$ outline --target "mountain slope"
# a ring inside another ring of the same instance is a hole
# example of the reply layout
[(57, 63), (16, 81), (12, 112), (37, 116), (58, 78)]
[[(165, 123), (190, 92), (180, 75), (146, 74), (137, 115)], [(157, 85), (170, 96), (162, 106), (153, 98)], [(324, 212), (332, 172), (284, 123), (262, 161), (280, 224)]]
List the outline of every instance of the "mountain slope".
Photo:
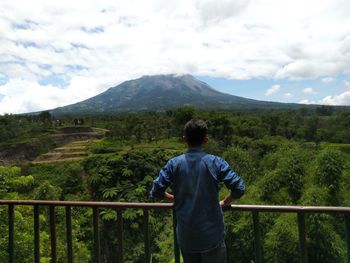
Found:
[(192, 105), (198, 108), (211, 108), (226, 109), (237, 108), (242, 109), (265, 108), (286, 108), (297, 107), (297, 104), (289, 104), (260, 101), (222, 93), (215, 90), (205, 83), (198, 80), (190, 75), (183, 75), (179, 76), (173, 75), (157, 75), (153, 76), (144, 76), (138, 79), (127, 81), (100, 94), (81, 102), (63, 107), (57, 108), (51, 111), (54, 114), (84, 114), (129, 112), (148, 111), (156, 111), (179, 107), (185, 105)]

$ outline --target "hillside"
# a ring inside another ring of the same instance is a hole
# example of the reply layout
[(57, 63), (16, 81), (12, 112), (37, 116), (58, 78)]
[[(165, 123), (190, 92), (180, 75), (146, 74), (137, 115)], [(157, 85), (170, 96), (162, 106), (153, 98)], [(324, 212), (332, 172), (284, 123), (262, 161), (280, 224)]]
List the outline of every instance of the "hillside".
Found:
[(88, 147), (92, 142), (97, 142), (101, 140), (104, 136), (107, 130), (95, 128), (93, 129), (89, 127), (66, 127), (61, 129), (51, 136), (57, 141), (60, 141), (59, 147), (57, 147), (48, 152), (42, 154), (37, 157), (33, 162), (34, 164), (53, 163), (59, 163), (69, 161), (77, 161), (82, 159), (88, 156), (89, 152)]
[[(246, 183), (246, 194), (236, 204), (256, 205), (260, 204), (304, 206), (350, 206), (350, 110), (325, 112), (307, 110), (299, 111), (279, 111), (244, 114), (213, 110), (201, 111), (179, 108), (171, 114), (163, 112), (131, 114), (117, 114), (113, 116), (82, 116), (79, 120), (85, 126), (75, 125), (76, 119), (69, 116), (61, 116), (60, 125), (55, 126), (56, 122), (46, 121), (39, 115), (8, 115), (0, 117), (0, 140), (3, 150), (12, 150), (17, 166), (0, 163), (0, 200), (18, 199), (25, 200), (33, 199), (44, 200), (123, 202), (150, 202), (149, 193), (154, 180), (168, 160), (186, 151), (181, 136), (184, 123), (194, 117), (205, 120), (208, 124), (209, 141), (204, 148), (206, 152), (223, 157)], [(343, 216), (305, 213), (305, 222), (309, 262), (346, 262), (346, 234)], [(261, 213), (260, 225), (264, 262), (299, 262), (297, 214)], [(224, 215), (227, 228), (226, 242), (228, 249), (228, 262), (254, 262), (254, 236), (251, 213), (226, 211)], [(150, 244), (153, 262), (173, 262), (173, 220), (171, 212), (150, 210), (149, 215)], [(71, 207), (72, 240), (75, 262), (94, 262), (92, 210), (81, 207)], [(123, 217), (124, 262), (144, 262), (144, 235), (139, 233), (143, 228), (144, 216), (141, 209), (124, 209)], [(15, 205), (14, 219), (16, 262), (30, 263), (34, 261), (33, 211), (31, 207)], [(118, 243), (116, 236), (117, 215), (115, 210), (100, 207), (99, 212), (101, 255), (107, 262), (117, 262), (115, 248)], [(50, 231), (47, 208), (39, 206), (40, 257), (43, 262), (50, 262)], [(62, 206), (54, 209), (56, 222), (57, 258), (66, 259), (66, 214)], [(8, 262), (8, 239), (6, 235), (0, 241), (0, 262)], [(0, 211), (0, 229), (4, 234), (8, 229), (8, 208)], [(221, 199), (229, 194), (229, 190), (222, 185), (219, 195)]]
[(260, 101), (222, 93), (214, 89), (207, 84), (198, 80), (190, 75), (157, 75), (153, 76), (144, 76), (137, 79), (124, 82), (117, 86), (113, 87), (98, 95), (81, 102), (51, 110), (54, 115), (69, 114), (99, 114), (129, 112), (152, 111), (161, 111), (186, 105), (191, 105), (197, 108), (202, 109), (214, 108), (217, 109), (249, 109), (276, 108), (283, 109), (300, 107), (302, 105)]

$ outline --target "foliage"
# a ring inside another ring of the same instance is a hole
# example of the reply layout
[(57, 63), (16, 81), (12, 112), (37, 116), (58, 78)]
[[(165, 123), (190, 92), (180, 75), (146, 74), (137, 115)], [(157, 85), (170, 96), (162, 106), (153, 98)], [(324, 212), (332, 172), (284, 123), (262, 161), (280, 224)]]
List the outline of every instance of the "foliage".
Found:
[[(89, 175), (88, 182), (89, 182), (93, 197), (96, 200), (139, 202), (148, 200), (149, 191), (153, 181), (154, 174), (158, 173), (161, 166), (172, 156), (177, 153), (171, 150), (170, 151), (162, 150), (143, 150), (135, 149), (126, 153), (114, 154), (108, 154), (88, 157), (84, 165), (85, 169)], [(125, 224), (124, 233), (129, 237), (126, 241), (126, 257), (125, 262), (141, 262), (143, 255), (141, 252), (142, 237), (133, 233), (141, 227), (142, 217), (141, 211), (126, 210), (123, 215)], [(115, 226), (116, 215), (113, 211), (107, 210), (103, 210), (101, 214), (104, 220), (108, 222), (104, 225), (102, 238), (104, 243), (111, 244), (116, 243), (115, 235), (111, 235)], [(106, 249), (105, 254), (108, 261), (115, 261), (115, 253)], [(158, 250), (162, 251), (163, 247), (168, 241), (164, 239), (164, 243), (159, 241), (155, 246), (159, 246)], [(164, 224), (164, 222), (158, 222), (157, 227)], [(159, 253), (156, 257), (163, 258)]]
[[(6, 199), (24, 199), (30, 195), (34, 196), (34, 198), (45, 200), (51, 200), (60, 199), (62, 190), (59, 187), (51, 185), (49, 181), (45, 180), (35, 188), (35, 181), (36, 175), (21, 175), (22, 170), (18, 167), (4, 167), (0, 166), (1, 184), (2, 195), (1, 198)], [(14, 218), (15, 238), (15, 262), (33, 262), (33, 228), (32, 217), (33, 211), (31, 207), (27, 206), (15, 206)], [(41, 257), (41, 262), (50, 262), (50, 256), (48, 220), (48, 210), (45, 208), (41, 208), (41, 213), (39, 218), (40, 224), (40, 235)], [(56, 212), (57, 219), (58, 238), (57, 249), (59, 262), (64, 262), (65, 254), (65, 244), (64, 239), (65, 235), (64, 228), (64, 215), (61, 210)], [(78, 239), (79, 235), (73, 237), (73, 245), (75, 250), (76, 260), (79, 262), (89, 262), (90, 256), (88, 251), (86, 242)], [(8, 262), (8, 257), (7, 253), (8, 239), (7, 235), (3, 235), (0, 239), (0, 262)], [(81, 218), (78, 220), (74, 213), (71, 221), (76, 234), (80, 232), (80, 224), (84, 222)], [(0, 230), (3, 234), (7, 232), (7, 220), (0, 221)], [(3, 205), (0, 209), (0, 218), (7, 218), (7, 210)]]
[(245, 150), (239, 147), (229, 147), (223, 154), (223, 158), (229, 163), (236, 173), (240, 175), (246, 182), (251, 183), (255, 180), (257, 179), (257, 172), (254, 166), (252, 158), (248, 151)]
[[(313, 112), (308, 110), (247, 112), (198, 111), (191, 107), (186, 106), (164, 112), (150, 112), (130, 114), (91, 116), (60, 116), (58, 123), (55, 117), (45, 113), (39, 116), (20, 116), (8, 115), (0, 116), (0, 160), (10, 151), (17, 152), (21, 148), (29, 159), (57, 144), (50, 135), (61, 125), (71, 124), (77, 121), (109, 130), (105, 139), (89, 144), (91, 153), (85, 160), (58, 164), (22, 164), (18, 166), (0, 166), (0, 199), (89, 200), (138, 202), (149, 201), (148, 195), (152, 182), (168, 159), (185, 151), (181, 138), (184, 123), (194, 116), (206, 120), (209, 127), (209, 142), (204, 148), (207, 152), (222, 156), (247, 183), (246, 195), (238, 202), (249, 204), (310, 205), (330, 205), (349, 206), (350, 202), (350, 150), (349, 110), (318, 109)], [(311, 214), (306, 216), (308, 253), (310, 262), (345, 262), (346, 248), (343, 221), (337, 216)], [(260, 213), (260, 227), (264, 244), (264, 262), (294, 262), (299, 260), (298, 249), (298, 234), (295, 214)], [(227, 229), (226, 243), (230, 262), (250, 262), (254, 260), (253, 227), (250, 213), (238, 212), (225, 212), (224, 217)], [(150, 211), (150, 219), (152, 262), (173, 262), (173, 238), (172, 215), (167, 211)], [(75, 262), (93, 262), (91, 209), (73, 207), (72, 215)], [(127, 209), (123, 211), (124, 226), (125, 262), (143, 262), (143, 210)], [(32, 207), (15, 207), (16, 262), (33, 262), (33, 250)], [(100, 209), (102, 258), (107, 262), (116, 262), (116, 212), (111, 209)], [(48, 211), (44, 207), (40, 209), (40, 229), (42, 262), (49, 262), (49, 246)], [(65, 215), (63, 209), (57, 208), (56, 213), (58, 242), (57, 247), (60, 262), (64, 262), (65, 253)], [(7, 252), (7, 235), (0, 237), (0, 262), (6, 262)], [(0, 206), (0, 232), (7, 233), (7, 209)], [(227, 195), (229, 190), (221, 188), (220, 197)]]
[(342, 153), (336, 150), (326, 148), (319, 153), (316, 160), (317, 164), (316, 175), (316, 181), (320, 186), (324, 187), (328, 190), (330, 194), (335, 195), (339, 190), (340, 183), (342, 172), (344, 167), (344, 163)]
[(278, 217), (271, 229), (266, 236), (264, 247), (266, 252), (265, 254), (267, 262), (277, 262), (295, 263), (299, 262), (298, 239), (298, 233), (296, 221), (294, 215), (285, 214)]

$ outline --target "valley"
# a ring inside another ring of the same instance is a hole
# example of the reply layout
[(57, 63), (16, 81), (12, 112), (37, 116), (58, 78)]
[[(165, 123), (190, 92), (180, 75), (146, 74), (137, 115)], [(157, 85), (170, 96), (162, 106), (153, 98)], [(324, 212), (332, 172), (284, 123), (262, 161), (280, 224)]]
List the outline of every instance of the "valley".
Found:
[[(0, 165), (0, 199), (15, 199), (61, 200), (70, 201), (79, 200), (121, 202), (154, 202), (149, 197), (149, 192), (155, 178), (169, 159), (186, 151), (182, 138), (184, 123), (193, 118), (200, 118), (207, 122), (209, 129), (209, 141), (204, 148), (206, 152), (223, 157), (244, 180), (247, 186), (246, 194), (235, 204), (310, 206), (350, 206), (350, 124), (350, 112), (346, 109), (320, 108), (282, 111), (278, 110), (258, 113), (247, 112), (243, 113), (214, 110), (200, 110), (188, 106), (162, 112), (143, 112), (131, 114), (98, 115), (73, 117), (69, 116), (55, 116), (50, 114), (0, 117), (1, 153), (7, 152), (8, 162)], [(345, 232), (343, 219), (333, 215), (310, 215), (305, 216), (309, 255), (312, 262), (320, 262), (318, 257), (327, 258), (327, 262), (345, 262), (346, 254)], [(265, 262), (298, 262), (298, 252), (297, 220), (294, 214), (261, 214), (261, 225)], [(224, 213), (228, 231), (226, 243), (230, 248), (228, 257), (239, 261), (254, 260), (252, 222), (250, 213)], [(150, 240), (154, 262), (173, 262), (172, 215), (164, 211), (149, 211)], [(93, 262), (93, 244), (91, 236), (93, 230), (91, 209), (77, 207), (72, 209), (72, 218), (74, 257), (77, 262)], [(139, 233), (143, 225), (143, 211), (136, 209), (123, 210), (125, 253), (125, 262), (143, 261), (142, 249), (144, 238)], [(32, 208), (16, 206), (16, 240), (22, 240), (16, 246), (18, 262), (33, 262)], [(114, 209), (101, 208), (99, 212), (101, 237), (101, 252), (108, 262), (116, 261), (114, 250), (116, 242), (115, 228), (117, 217)], [(58, 257), (65, 258), (65, 214), (63, 208), (56, 207)], [(48, 215), (44, 207), (40, 212), (42, 260), (50, 259)], [(7, 209), (0, 207), (0, 231), (7, 232)], [(6, 251), (7, 241), (0, 238), (0, 251)], [(223, 185), (220, 191), (220, 199), (230, 193)], [(6, 262), (6, 253), (0, 253), (0, 262)], [(73, 125), (78, 122), (85, 125)]]

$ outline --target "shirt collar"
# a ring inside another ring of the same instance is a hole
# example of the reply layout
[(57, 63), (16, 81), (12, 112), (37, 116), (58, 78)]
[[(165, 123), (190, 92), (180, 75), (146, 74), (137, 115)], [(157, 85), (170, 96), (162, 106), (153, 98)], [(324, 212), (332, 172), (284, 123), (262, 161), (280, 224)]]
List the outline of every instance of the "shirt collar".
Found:
[(191, 153), (196, 152), (203, 152), (202, 148), (200, 147), (189, 147), (187, 151), (187, 152)]

